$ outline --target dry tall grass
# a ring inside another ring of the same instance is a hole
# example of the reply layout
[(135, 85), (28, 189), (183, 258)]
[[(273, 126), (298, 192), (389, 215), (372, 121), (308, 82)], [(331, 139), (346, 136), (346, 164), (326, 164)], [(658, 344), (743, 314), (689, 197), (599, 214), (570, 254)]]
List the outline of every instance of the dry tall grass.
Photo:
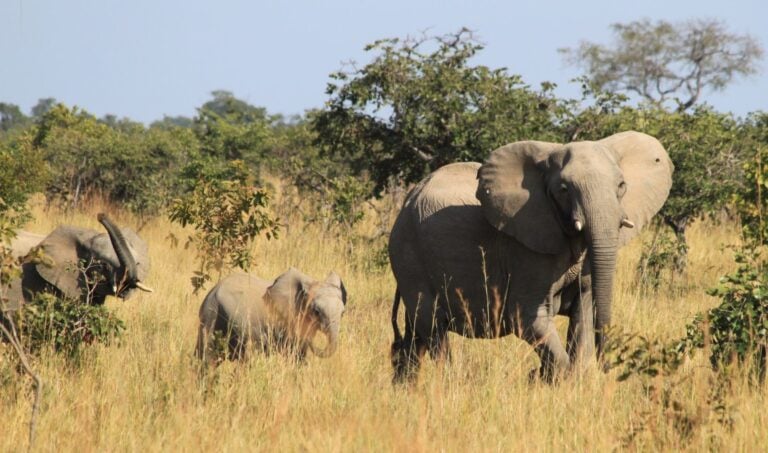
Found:
[[(344, 278), (350, 297), (338, 353), (328, 360), (311, 357), (304, 366), (297, 366), (279, 356), (257, 357), (247, 363), (227, 363), (202, 376), (193, 357), (199, 305), (204, 294), (193, 295), (189, 281), (194, 264), (194, 252), (169, 246), (168, 233), (183, 235), (183, 230), (162, 219), (149, 222), (139, 233), (150, 245), (153, 268), (148, 282), (156, 291), (123, 302), (112, 298), (108, 303), (128, 325), (120, 346), (94, 346), (80, 367), (68, 367), (59, 356), (48, 355), (35, 362), (46, 383), (38, 429), (36, 450), (45, 451), (508, 451), (604, 451), (622, 449), (621, 439), (641, 422), (645, 410), (648, 429), (628, 448), (641, 450), (714, 449), (753, 451), (762, 449), (768, 439), (768, 415), (764, 393), (738, 381), (730, 398), (735, 423), (731, 432), (719, 426), (701, 407), (705, 406), (711, 374), (702, 360), (685, 366), (682, 387), (687, 410), (700, 417), (698, 430), (683, 440), (669, 426), (669, 416), (645, 393), (637, 378), (618, 384), (615, 373), (586, 373), (555, 386), (528, 383), (527, 374), (538, 363), (531, 348), (518, 339), (467, 340), (452, 334), (453, 363), (440, 369), (427, 360), (415, 388), (392, 387), (388, 354), (391, 337), (389, 318), (394, 281), (389, 270), (367, 266), (377, 249), (366, 246), (349, 247), (346, 239), (294, 219), (278, 240), (258, 243), (255, 273), (274, 277), (292, 264), (319, 278), (333, 268)], [(717, 303), (703, 292), (734, 266), (730, 251), (722, 251), (719, 246), (737, 240), (733, 226), (697, 223), (690, 230), (689, 273), (655, 296), (644, 296), (635, 284), (634, 270), (641, 249), (638, 239), (624, 249), (620, 255), (615, 298), (614, 322), (631, 330), (663, 338), (679, 337), (693, 314)], [(0, 452), (25, 449), (31, 387), (24, 376), (11, 374), (16, 381), (0, 381)], [(101, 207), (93, 206), (90, 213), (67, 216), (35, 208), (36, 221), (26, 228), (43, 234), (62, 222), (100, 229), (94, 215)], [(111, 213), (118, 223), (135, 226), (137, 221), (121, 212)]]

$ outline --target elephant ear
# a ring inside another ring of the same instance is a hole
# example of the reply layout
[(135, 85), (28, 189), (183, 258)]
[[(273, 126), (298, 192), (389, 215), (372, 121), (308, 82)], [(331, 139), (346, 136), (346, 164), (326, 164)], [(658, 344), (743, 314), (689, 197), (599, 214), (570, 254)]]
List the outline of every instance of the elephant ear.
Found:
[(341, 298), (344, 305), (346, 305), (347, 301), (347, 292), (345, 287), (339, 275), (335, 271), (331, 271), (326, 278), (325, 283), (336, 287), (340, 289), (341, 293)]
[(528, 248), (539, 253), (556, 254), (566, 249), (567, 239), (557, 219), (546, 192), (543, 169), (549, 156), (554, 152), (563, 148), (561, 144), (533, 141), (523, 141), (506, 145), (493, 151), (478, 171), (479, 182), (476, 196), (481, 203), (485, 217), (495, 228), (515, 238)]
[(620, 245), (624, 245), (641, 230), (662, 207), (668, 196), (672, 182), (672, 174), (674, 167), (665, 149), (657, 139), (649, 135), (633, 131), (626, 131), (608, 137), (598, 142), (612, 150), (617, 157), (618, 164), (623, 173), (627, 189), (621, 203), (629, 220), (635, 224), (635, 228), (622, 228), (620, 234)]
[(270, 303), (276, 309), (286, 315), (293, 310), (301, 310), (306, 303), (310, 287), (313, 283), (312, 278), (292, 267), (277, 278), (271, 286), (267, 289), (266, 294)]
[(63, 293), (65, 297), (76, 300), (81, 299), (83, 289), (80, 285), (81, 275), (79, 268), (81, 260), (87, 259), (83, 244), (93, 239), (96, 233), (92, 231), (66, 226), (62, 226), (57, 228), (43, 240), (40, 244), (46, 258), (34, 267), (43, 279)]

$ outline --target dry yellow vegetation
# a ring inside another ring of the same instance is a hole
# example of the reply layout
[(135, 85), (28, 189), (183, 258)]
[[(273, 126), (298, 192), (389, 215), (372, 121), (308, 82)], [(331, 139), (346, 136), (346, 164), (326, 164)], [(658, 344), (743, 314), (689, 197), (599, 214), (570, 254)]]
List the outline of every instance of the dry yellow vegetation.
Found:
[[(723, 428), (706, 409), (711, 373), (704, 358), (694, 360), (683, 368), (679, 385), (683, 408), (696, 426), (686, 438), (674, 425), (674, 417), (643, 389), (639, 378), (617, 383), (615, 373), (589, 372), (553, 386), (528, 382), (527, 374), (538, 363), (532, 348), (513, 336), (499, 340), (467, 340), (452, 334), (453, 363), (440, 368), (426, 360), (417, 386), (392, 387), (388, 352), (392, 336), (389, 319), (395, 283), (389, 269), (367, 265), (380, 249), (358, 241), (353, 248), (343, 236), (291, 218), (279, 239), (256, 244), (256, 265), (251, 272), (272, 277), (293, 265), (318, 278), (335, 269), (343, 278), (350, 294), (338, 352), (327, 360), (312, 357), (301, 367), (280, 356), (257, 356), (246, 363), (225, 363), (202, 376), (193, 354), (197, 329), (197, 312), (204, 294), (193, 295), (189, 279), (195, 263), (193, 250), (170, 247), (169, 232), (182, 237), (185, 231), (161, 218), (148, 222), (139, 233), (150, 245), (153, 270), (147, 283), (155, 289), (154, 294), (140, 294), (125, 302), (111, 298), (107, 303), (128, 325), (119, 345), (91, 347), (79, 367), (68, 366), (62, 358), (49, 353), (33, 361), (45, 382), (35, 450), (44, 451), (395, 451), (526, 451), (699, 450), (760, 451), (768, 440), (768, 408), (764, 390), (748, 386), (746, 379), (735, 381), (728, 400), (733, 429)], [(734, 266), (731, 252), (720, 247), (738, 240), (734, 225), (699, 222), (690, 228), (689, 272), (654, 295), (646, 295), (636, 286), (635, 269), (641, 249), (637, 239), (621, 251), (614, 304), (614, 322), (625, 329), (664, 339), (679, 337), (694, 314), (718, 303), (704, 292)], [(31, 387), (27, 376), (11, 374), (13, 381), (0, 382), (0, 452), (26, 449)], [(34, 207), (35, 220), (26, 229), (44, 234), (62, 222), (100, 229), (95, 214), (104, 206), (92, 206), (90, 212), (70, 216)], [(117, 210), (111, 214), (117, 223), (136, 227), (137, 220)], [(630, 444), (621, 441), (642, 423), (647, 427)]]

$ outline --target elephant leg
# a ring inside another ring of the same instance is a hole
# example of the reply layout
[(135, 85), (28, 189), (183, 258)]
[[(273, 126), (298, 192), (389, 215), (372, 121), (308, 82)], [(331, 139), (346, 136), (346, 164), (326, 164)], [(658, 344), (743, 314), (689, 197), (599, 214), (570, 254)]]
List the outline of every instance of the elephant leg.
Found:
[(588, 276), (581, 278), (581, 285), (579, 286), (578, 282), (573, 285), (573, 290), (572, 301), (570, 313), (568, 314), (569, 318), (567, 349), (572, 368), (577, 369), (582, 369), (587, 366), (595, 353), (594, 332), (594, 314), (591, 290)]
[(202, 323), (199, 327), (195, 353), (197, 358), (203, 362), (206, 358), (206, 352), (208, 340), (208, 332)]
[(230, 332), (228, 340), (229, 360), (241, 360), (245, 359), (246, 346), (246, 342), (241, 336), (234, 332)]
[(391, 359), (394, 372), (393, 383), (414, 382), (418, 376), (421, 361), (428, 348), (427, 341), (417, 336), (414, 327), (413, 321), (406, 316), (405, 331), (402, 340), (392, 343), (391, 355)]
[(564, 348), (547, 305), (538, 303), (529, 305), (523, 304), (520, 315), (519, 326), (523, 329), (519, 336), (534, 347), (541, 361), (540, 376), (545, 382), (551, 382), (569, 369), (569, 357)]
[(451, 358), (450, 345), (449, 346), (448, 332), (446, 328), (439, 328), (432, 337), (428, 348), (430, 356), (432, 359), (439, 363), (450, 362)]
[(426, 289), (419, 291), (403, 291), (402, 295), (405, 307), (405, 330), (403, 338), (392, 345), (392, 363), (394, 370), (393, 382), (398, 383), (405, 381), (415, 381), (424, 355), (429, 349), (432, 356), (433, 352), (443, 357), (447, 350), (447, 342), (440, 341), (439, 336), (434, 335), (435, 315), (434, 311), (435, 299), (431, 291)]

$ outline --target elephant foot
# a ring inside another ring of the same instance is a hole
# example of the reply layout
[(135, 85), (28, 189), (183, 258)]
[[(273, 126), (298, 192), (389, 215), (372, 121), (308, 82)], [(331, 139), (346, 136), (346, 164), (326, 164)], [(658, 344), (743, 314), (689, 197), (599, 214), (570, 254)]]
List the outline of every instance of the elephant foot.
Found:
[(414, 353), (413, 349), (410, 344), (406, 345), (404, 341), (397, 341), (392, 344), (391, 349), (391, 362), (394, 372), (392, 381), (393, 385), (408, 384), (412, 384), (417, 381), (420, 362), (418, 355)]
[(556, 370), (549, 367), (532, 368), (528, 374), (528, 380), (530, 384), (541, 382), (550, 385), (554, 385), (563, 380), (568, 373), (568, 371), (564, 369), (560, 369)]

